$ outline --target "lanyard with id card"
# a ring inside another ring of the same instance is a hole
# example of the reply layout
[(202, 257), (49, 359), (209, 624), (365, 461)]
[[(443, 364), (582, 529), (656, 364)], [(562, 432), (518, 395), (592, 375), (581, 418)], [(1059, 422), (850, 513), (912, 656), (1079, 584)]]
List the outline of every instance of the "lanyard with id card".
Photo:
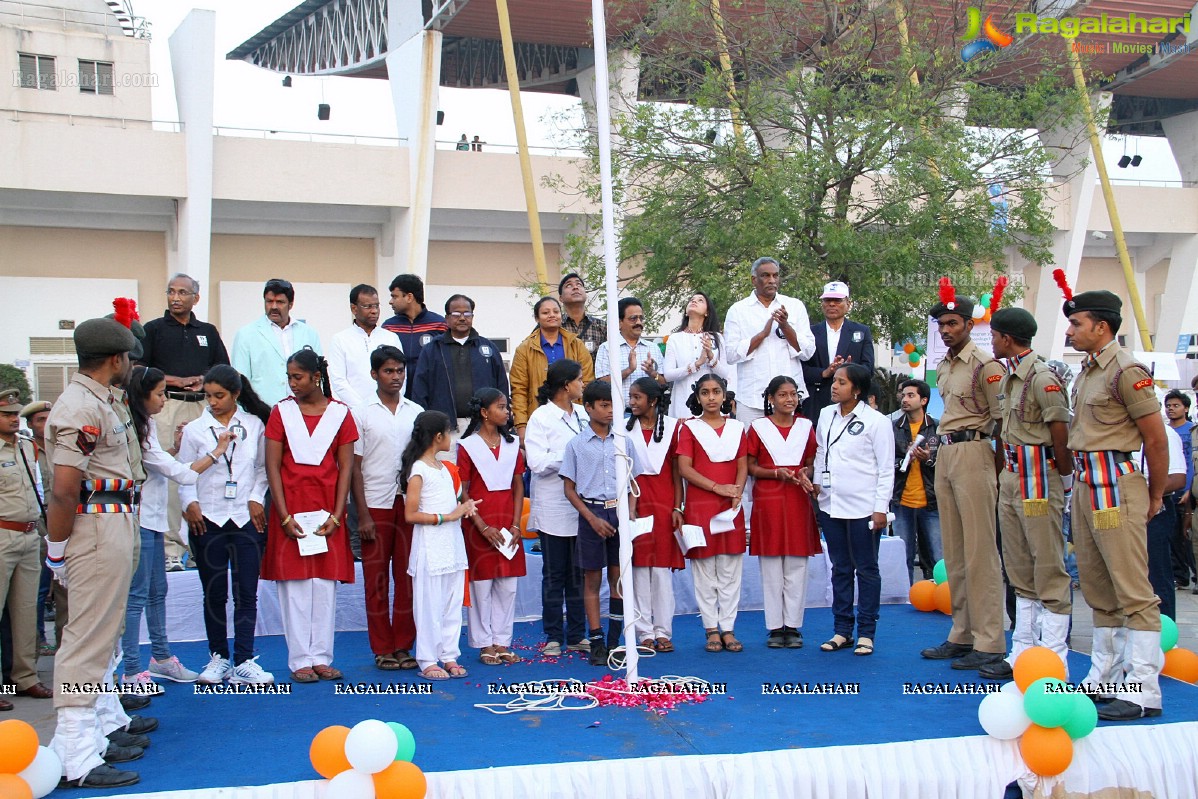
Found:
[[(233, 440), (230, 444), (225, 454), (221, 456), (226, 466), (227, 474), (227, 479), (225, 483), (224, 499), (236, 499), (237, 495), (237, 483), (233, 478), (232, 461), (232, 457), (235, 452), (237, 442)], [(213, 435), (219, 442), (219, 437), (215, 429), (210, 427), (210, 431)]]
[(824, 460), (824, 470), (821, 475), (821, 487), (827, 488), (831, 488), (831, 475), (830, 471), (831, 453), (833, 447), (843, 436), (855, 419), (856, 414), (852, 413), (847, 418), (844, 426), (836, 438), (829, 441), (831, 434), (832, 425), (830, 424), (825, 437), (826, 447), (826, 452)]

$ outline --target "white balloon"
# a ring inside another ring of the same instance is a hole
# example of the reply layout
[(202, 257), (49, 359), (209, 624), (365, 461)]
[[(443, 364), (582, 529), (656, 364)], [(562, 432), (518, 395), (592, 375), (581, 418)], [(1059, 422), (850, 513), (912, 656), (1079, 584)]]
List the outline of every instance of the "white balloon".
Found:
[(972, 314), (972, 318), (975, 320), (980, 320), (985, 317), (986, 309), (979, 304), (974, 307)]
[(1000, 740), (1012, 740), (1023, 734), (1032, 722), (1024, 711), (1022, 697), (1010, 692), (1000, 692), (986, 695), (978, 707), (979, 722), (988, 735)]
[(47, 795), (57, 787), (62, 773), (62, 764), (60, 759), (54, 751), (44, 746), (39, 746), (37, 753), (33, 762), (17, 775), (26, 781), (29, 785), (34, 799), (39, 799)]
[(325, 795), (325, 799), (375, 799), (375, 792), (373, 780), (371, 774), (352, 769), (338, 774), (328, 781)]
[(373, 774), (383, 770), (393, 762), (398, 750), (398, 741), (393, 730), (383, 722), (376, 720), (365, 720), (355, 725), (346, 738), (345, 749), (347, 760), (355, 769), (368, 774)]
[(1022, 692), (1015, 681), (1009, 681), (1001, 686), (1001, 692), (1015, 695), (1019, 697), (1022, 702)]

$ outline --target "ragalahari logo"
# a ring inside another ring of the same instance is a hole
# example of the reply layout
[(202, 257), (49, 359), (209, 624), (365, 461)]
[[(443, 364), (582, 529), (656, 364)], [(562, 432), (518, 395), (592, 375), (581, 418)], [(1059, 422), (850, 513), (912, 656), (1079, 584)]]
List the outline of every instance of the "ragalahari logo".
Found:
[(962, 38), (968, 42), (961, 50), (961, 57), (964, 62), (968, 62), (974, 58), (986, 52), (994, 52), (1009, 45), (1013, 42), (1013, 37), (997, 28), (994, 24), (991, 16), (987, 15), (983, 23), (981, 12), (977, 7), (968, 8), (967, 29)]

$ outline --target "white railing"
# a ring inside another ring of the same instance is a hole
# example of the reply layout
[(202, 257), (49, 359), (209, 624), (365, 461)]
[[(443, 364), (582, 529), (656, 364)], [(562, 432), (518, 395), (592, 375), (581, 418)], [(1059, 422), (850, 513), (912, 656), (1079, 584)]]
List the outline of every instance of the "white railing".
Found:
[(213, 135), (231, 137), (256, 138), (271, 140), (282, 140), (349, 144), (375, 146), (394, 146), (406, 144), (407, 139), (402, 137), (388, 137), (356, 134), (334, 133), (323, 133), (228, 126), (215, 126)]
[[(585, 155), (584, 151), (577, 147), (529, 146), (529, 154), (541, 156), (578, 158)], [(482, 152), (513, 154), (518, 154), (518, 147), (514, 144), (484, 142), (480, 142)], [(440, 150), (455, 150), (463, 143), (459, 140), (435, 140), (436, 148)]]
[(21, 26), (36, 25), (41, 26), (82, 27), (89, 30), (102, 32), (107, 35), (121, 35), (147, 40), (151, 39), (151, 24), (143, 17), (119, 17), (111, 11), (95, 11), (83, 9), (70, 9), (54, 5), (6, 0), (0, 0), (0, 22)]
[[(1118, 176), (1111, 176), (1110, 180), (1112, 184), (1124, 186), (1144, 186), (1170, 188), (1191, 188), (1198, 187), (1198, 181), (1172, 180), (1157, 180), (1126, 178)], [(1096, 183), (1100, 182), (1096, 178)]]

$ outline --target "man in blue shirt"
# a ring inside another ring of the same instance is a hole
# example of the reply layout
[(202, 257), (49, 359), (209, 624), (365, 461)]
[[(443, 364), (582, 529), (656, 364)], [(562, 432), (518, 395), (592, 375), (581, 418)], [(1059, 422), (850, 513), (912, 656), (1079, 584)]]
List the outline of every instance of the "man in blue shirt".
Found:
[(1181, 437), (1187, 470), (1185, 486), (1174, 495), (1177, 502), (1178, 516), (1177, 528), (1171, 538), (1174, 577), (1178, 588), (1189, 588), (1192, 573), (1198, 582), (1198, 568), (1195, 563), (1194, 552), (1190, 546), (1189, 535), (1192, 519), (1192, 486), (1194, 475), (1192, 432), (1195, 424), (1188, 416), (1191, 405), (1189, 396), (1178, 390), (1172, 390), (1165, 396), (1164, 405), (1167, 422)]
[[(618, 644), (623, 618), (623, 603), (619, 588), (619, 520), (617, 514), (618, 491), (615, 437), (611, 430), (613, 418), (611, 383), (597, 380), (585, 387), (582, 399), (591, 423), (567, 444), (559, 472), (564, 482), (565, 496), (579, 513), (577, 545), (579, 566), (584, 574), (583, 600), (588, 622), (591, 665), (606, 666), (609, 648)], [(605, 644), (600, 624), (600, 587), (603, 568), (607, 567), (610, 596), (608, 636)], [(635, 448), (627, 446), (630, 478), (644, 472)], [(636, 499), (629, 493), (630, 517), (636, 519)]]

